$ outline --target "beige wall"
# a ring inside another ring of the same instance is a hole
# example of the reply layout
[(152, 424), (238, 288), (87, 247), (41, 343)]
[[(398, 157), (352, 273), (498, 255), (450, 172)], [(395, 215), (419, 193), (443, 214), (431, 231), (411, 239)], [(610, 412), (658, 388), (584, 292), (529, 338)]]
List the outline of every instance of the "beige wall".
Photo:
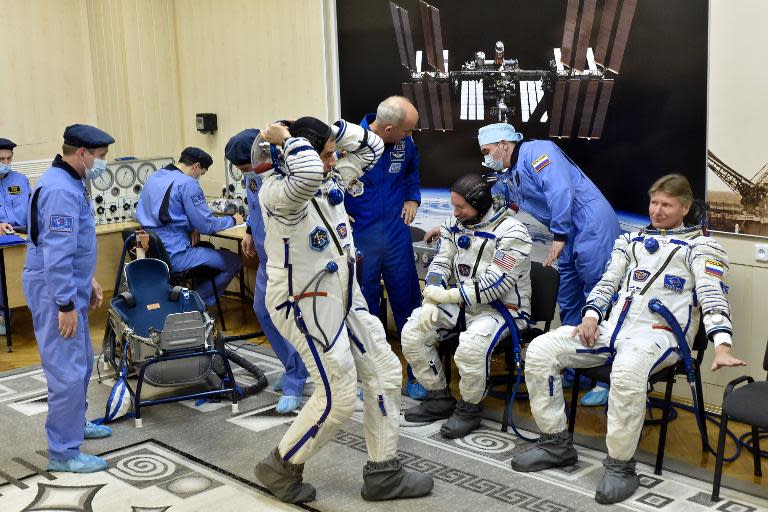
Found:
[[(280, 0), (176, 0), (175, 4), (182, 129), (184, 144), (201, 147), (214, 156), (214, 166), (201, 180), (208, 194), (221, 194), (224, 172), (223, 159), (224, 147), (229, 137), (242, 129), (253, 127), (261, 128), (272, 120), (309, 115), (327, 119), (323, 42), (322, 5), (319, 0), (284, 1)], [(195, 126), (195, 113), (212, 112), (218, 115), (218, 132), (213, 135), (197, 133)]]
[(15, 160), (27, 160), (48, 158), (60, 151), (63, 129), (66, 125), (78, 122), (94, 123), (96, 119), (94, 92), (91, 80), (91, 57), (86, 9), (84, 0), (0, 0), (0, 12), (4, 13), (0, 35), (0, 68), (2, 72), (0, 79), (0, 137), (10, 138), (19, 145), (15, 151)]

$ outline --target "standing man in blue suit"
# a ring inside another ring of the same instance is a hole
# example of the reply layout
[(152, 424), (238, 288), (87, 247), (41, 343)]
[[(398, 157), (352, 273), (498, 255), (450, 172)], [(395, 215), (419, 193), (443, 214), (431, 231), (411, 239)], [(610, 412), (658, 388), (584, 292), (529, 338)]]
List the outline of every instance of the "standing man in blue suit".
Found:
[(23, 290), (32, 316), (35, 335), (48, 388), (48, 412), (46, 422), (48, 442), (48, 470), (87, 473), (107, 469), (107, 463), (102, 458), (80, 452), (80, 446), (84, 440), (111, 436), (111, 428), (86, 422), (87, 390), (92, 371), (94, 358), (89, 330), (88, 309), (102, 306), (103, 291), (94, 277), (97, 254), (97, 244), (92, 203), (83, 180), (96, 178), (107, 169), (106, 157), (108, 146), (115, 141), (110, 135), (92, 126), (78, 124), (67, 127), (64, 133), (63, 155), (57, 155), (49, 168), (37, 182), (29, 205), (27, 255), (22, 277)]
[[(419, 113), (406, 97), (391, 96), (380, 103), (375, 114), (367, 114), (360, 125), (378, 135), (385, 143), (384, 154), (369, 172), (348, 184), (345, 196), (345, 207), (351, 219), (356, 247), (362, 252), (363, 260), (359, 283), (371, 314), (379, 316), (381, 295), (381, 281), (383, 276), (397, 331), (399, 335), (412, 311), (421, 306), (421, 294), (413, 254), (412, 241), (409, 226), (414, 219), (421, 200), (419, 169), (420, 160), (418, 150), (411, 136), (418, 122)], [(423, 399), (427, 392), (414, 378), (408, 367), (407, 393), (414, 398)]]
[(298, 352), (283, 338), (274, 325), (270, 317), (265, 304), (267, 277), (266, 267), (267, 257), (264, 247), (265, 234), (258, 193), (263, 179), (261, 175), (252, 173), (251, 156), (251, 148), (260, 131), (256, 129), (246, 129), (230, 138), (225, 148), (225, 157), (246, 175), (247, 201), (249, 209), (247, 220), (247, 233), (241, 244), (242, 252), (249, 257), (258, 256), (259, 267), (257, 272), (253, 308), (270, 345), (284, 366), (285, 372), (273, 386), (274, 391), (283, 391), (275, 410), (280, 413), (288, 413), (299, 408), (305, 383), (309, 374)]
[[(144, 229), (156, 233), (163, 243), (169, 256), (173, 271), (183, 271), (203, 265), (220, 270), (214, 279), (217, 290), (220, 296), (241, 268), (240, 257), (229, 250), (197, 245), (196, 241), (201, 233), (208, 235), (243, 223), (243, 217), (237, 213), (232, 216), (215, 217), (209, 207), (199, 181), (213, 163), (212, 157), (199, 148), (189, 147), (182, 151), (178, 166), (171, 164), (157, 171), (150, 176), (140, 194), (135, 218)], [(216, 303), (213, 287), (208, 280), (198, 286), (196, 290), (208, 307)]]
[[(13, 233), (18, 229), (26, 229), (28, 203), (30, 195), (30, 186), (28, 178), (23, 174), (12, 170), (13, 149), (17, 146), (10, 139), (0, 138), (0, 235)], [(5, 317), (0, 316), (0, 335), (6, 335)]]
[[(503, 194), (508, 205), (514, 205), (526, 211), (550, 230), (554, 238), (544, 265), (557, 263), (560, 275), (558, 298), (562, 325), (579, 325), (588, 294), (599, 280), (612, 251), (613, 243), (621, 232), (615, 211), (599, 190), (572, 160), (553, 142), (546, 140), (528, 140), (508, 123), (496, 123), (480, 128), (478, 134), (479, 143), (484, 159), (483, 164), (497, 173), (499, 178), (493, 193)], [(596, 388), (582, 399), (588, 404), (606, 403), (608, 394), (606, 388)]]

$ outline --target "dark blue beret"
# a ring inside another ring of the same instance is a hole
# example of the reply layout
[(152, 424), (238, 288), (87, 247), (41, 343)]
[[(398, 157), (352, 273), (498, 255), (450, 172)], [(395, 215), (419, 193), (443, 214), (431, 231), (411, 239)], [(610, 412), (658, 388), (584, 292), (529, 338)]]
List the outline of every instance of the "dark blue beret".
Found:
[(105, 147), (115, 142), (114, 138), (105, 132), (93, 126), (81, 124), (74, 124), (66, 128), (64, 132), (64, 144), (78, 148), (83, 147), (87, 149), (92, 149), (101, 147)]
[(251, 163), (251, 149), (255, 139), (259, 135), (260, 130), (252, 128), (241, 131), (230, 138), (225, 147), (225, 156), (233, 165), (237, 166)]
[(13, 150), (17, 145), (10, 140), (5, 138), (0, 138), (0, 150)]
[(194, 147), (188, 147), (183, 150), (181, 154), (181, 158), (185, 160), (191, 164), (199, 163), (202, 168), (207, 169), (213, 164), (213, 160), (211, 156), (207, 153), (201, 149)]

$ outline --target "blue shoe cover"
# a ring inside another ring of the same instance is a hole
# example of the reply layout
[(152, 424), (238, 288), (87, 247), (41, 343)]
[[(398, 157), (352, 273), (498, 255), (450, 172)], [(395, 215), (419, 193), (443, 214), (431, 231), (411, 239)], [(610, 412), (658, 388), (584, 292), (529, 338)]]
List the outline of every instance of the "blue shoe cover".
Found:
[(608, 400), (609, 390), (610, 389), (599, 386), (597, 386), (581, 397), (580, 404), (584, 406), (602, 406), (606, 404)]
[(112, 435), (112, 429), (105, 425), (97, 425), (91, 422), (87, 422), (85, 426), (84, 433), (84, 439), (97, 439), (109, 437)]
[(107, 462), (102, 458), (84, 453), (80, 453), (79, 455), (73, 458), (65, 460), (48, 459), (47, 471), (82, 473), (91, 473), (106, 470), (108, 466)]
[(427, 396), (427, 390), (418, 381), (409, 379), (406, 385), (406, 391), (408, 396), (413, 399), (418, 400), (424, 400)]
[(299, 408), (301, 404), (301, 397), (291, 396), (284, 395), (280, 397), (276, 407), (276, 412), (282, 414), (289, 413)]
[(283, 372), (278, 379), (272, 386), (272, 390), (277, 392), (282, 391), (285, 378), (285, 372)]

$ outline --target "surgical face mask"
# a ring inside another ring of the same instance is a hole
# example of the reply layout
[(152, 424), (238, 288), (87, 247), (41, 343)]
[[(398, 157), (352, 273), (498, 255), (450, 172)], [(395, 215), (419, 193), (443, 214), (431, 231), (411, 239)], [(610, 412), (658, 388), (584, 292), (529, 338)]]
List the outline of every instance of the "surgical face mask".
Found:
[(107, 168), (107, 161), (102, 159), (98, 159), (94, 158), (93, 164), (91, 168), (86, 167), (85, 173), (85, 177), (92, 180), (98, 178)]
[(503, 157), (499, 160), (494, 159), (494, 154), (497, 149), (501, 147), (499, 143), (496, 148), (488, 154), (484, 156), (484, 160), (482, 163), (482, 165), (496, 172), (502, 172), (505, 168), (503, 161)]
[(0, 164), (0, 177), (3, 177), (7, 175), (12, 169), (12, 168), (11, 164)]

